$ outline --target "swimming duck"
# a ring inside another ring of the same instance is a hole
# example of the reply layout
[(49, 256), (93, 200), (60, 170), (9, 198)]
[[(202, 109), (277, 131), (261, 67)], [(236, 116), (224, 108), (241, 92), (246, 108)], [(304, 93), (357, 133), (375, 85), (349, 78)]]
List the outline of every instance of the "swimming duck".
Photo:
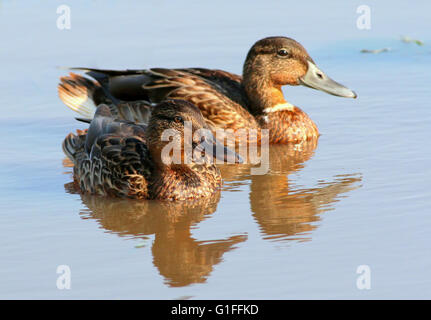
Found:
[[(142, 199), (179, 200), (193, 199), (207, 196), (214, 193), (221, 185), (221, 179), (220, 172), (210, 157), (216, 157), (225, 161), (227, 157), (233, 157), (237, 162), (241, 161), (238, 155), (215, 140), (209, 131), (201, 136), (193, 134), (189, 142), (185, 139), (185, 125), (189, 124), (194, 134), (198, 130), (206, 128), (206, 124), (202, 115), (198, 108), (189, 102), (182, 100), (166, 100), (158, 105), (153, 111), (146, 126), (127, 121), (114, 118), (108, 106), (103, 104), (99, 105), (87, 130), (77, 131), (77, 135), (70, 133), (63, 142), (63, 149), (65, 153), (74, 163), (74, 181), (83, 193)], [(169, 161), (169, 152), (164, 154), (164, 146), (175, 141), (180, 141), (178, 145), (180, 161)], [(191, 144), (193, 152), (197, 152), (204, 156), (197, 159), (191, 156), (189, 162), (185, 161), (186, 143)], [(170, 130), (178, 135), (169, 140), (162, 136)], [(221, 148), (225, 152), (215, 152), (216, 148)], [(205, 150), (210, 150), (210, 154), (203, 154)]]
[[(319, 135), (316, 125), (304, 111), (286, 101), (281, 88), (285, 85), (302, 85), (334, 95), (343, 97), (356, 98), (356, 93), (333, 80), (320, 70), (301, 44), (291, 38), (283, 37), (269, 37), (258, 41), (249, 50), (244, 64), (242, 77), (225, 71), (199, 68), (177, 69), (156, 68), (144, 70), (127, 70), (121, 71), (86, 68), (72, 68), (86, 71), (91, 76), (97, 80), (117, 99), (134, 102), (128, 105), (126, 114), (137, 115), (133, 110), (142, 108), (140, 101), (155, 103), (168, 99), (182, 99), (192, 102), (200, 109), (210, 129), (214, 131), (218, 129), (269, 129), (269, 143), (299, 142), (310, 139)], [(97, 104), (105, 101), (99, 90), (94, 90), (94, 84), (90, 88), (76, 81), (76, 75), (75, 80), (70, 77), (64, 77), (59, 87), (60, 98), (71, 108), (91, 118), (94, 108), (89, 107), (88, 100), (92, 100)], [(136, 117), (132, 120), (145, 121)]]

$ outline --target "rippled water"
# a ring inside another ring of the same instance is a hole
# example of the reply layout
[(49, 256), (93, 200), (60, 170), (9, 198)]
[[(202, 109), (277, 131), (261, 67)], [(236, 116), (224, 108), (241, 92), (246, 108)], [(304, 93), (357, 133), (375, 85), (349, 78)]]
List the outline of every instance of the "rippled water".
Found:
[[(315, 7), (306, 2), (240, 2), (219, 4), (154, 2), (144, 4), (128, 2), (106, 4), (100, 1), (71, 3), (73, 29), (60, 31), (56, 27), (58, 1), (47, 1), (42, 5), (0, 1), (0, 32), (3, 44), (0, 54), (0, 100), (3, 112), (0, 121), (0, 298), (263, 298), (431, 298), (430, 259), (431, 195), (428, 185), (430, 180), (430, 92), (431, 50), (429, 46), (429, 4), (391, 6), (387, 0), (372, 4), (372, 30), (366, 31), (356, 29), (356, 3), (340, 1), (332, 7)], [(249, 165), (222, 165), (223, 189), (212, 197), (191, 203), (173, 203), (112, 199), (76, 194), (70, 186), (72, 169), (61, 150), (61, 143), (66, 134), (84, 126), (73, 119), (75, 115), (62, 104), (56, 93), (58, 78), (67, 72), (57, 66), (87, 66), (113, 68), (178, 67), (198, 66), (218, 68), (240, 73), (245, 55), (252, 43), (267, 35), (288, 35), (301, 42), (319, 66), (331, 77), (355, 90), (359, 97), (355, 100), (338, 98), (306, 88), (283, 88), (289, 101), (303, 108), (317, 124), (322, 134), (319, 140), (296, 146), (270, 146), (270, 172), (264, 176), (251, 175)], [(369, 265), (371, 272), (371, 290), (358, 290), (356, 269), (359, 265)], [(58, 265), (67, 265), (71, 268), (72, 286), (70, 290), (57, 290)], [(398, 38), (404, 34), (424, 40), (424, 46), (403, 43)], [(360, 49), (377, 49), (390, 46), (391, 51), (379, 54), (362, 54)]]

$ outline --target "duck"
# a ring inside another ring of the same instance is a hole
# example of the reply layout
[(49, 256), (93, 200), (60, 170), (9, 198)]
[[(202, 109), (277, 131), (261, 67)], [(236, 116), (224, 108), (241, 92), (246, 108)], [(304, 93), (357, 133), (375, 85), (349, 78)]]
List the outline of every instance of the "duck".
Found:
[[(242, 161), (240, 156), (223, 145), (212, 136), (199, 109), (189, 101), (170, 99), (162, 102), (152, 111), (148, 123), (144, 125), (114, 117), (108, 105), (99, 104), (87, 130), (77, 130), (77, 134), (71, 133), (63, 140), (63, 151), (73, 163), (73, 182), (77, 189), (84, 193), (113, 197), (136, 199), (173, 200), (191, 200), (209, 196), (221, 188), (221, 181), (220, 171), (212, 159), (216, 158), (225, 161), (228, 157), (238, 162)], [(198, 135), (194, 134), (188, 141), (185, 136), (187, 123), (193, 134), (202, 129), (204, 134)], [(187, 146), (191, 147), (193, 152), (197, 152), (199, 157), (186, 157)], [(166, 149), (171, 144), (177, 146), (177, 162), (173, 156), (174, 149)], [(175, 135), (164, 137), (165, 133), (174, 131)]]
[[(256, 42), (249, 51), (244, 62), (242, 76), (218, 69), (192, 68), (179, 69), (163, 68), (155, 68), (139, 70), (112, 70), (88, 68), (70, 68), (82, 71), (96, 81), (85, 81), (79, 76), (73, 73), (69, 76), (62, 77), (58, 89), (61, 100), (72, 109), (90, 118), (98, 103), (110, 103), (112, 99), (118, 99), (124, 112), (115, 111), (127, 120), (145, 122), (141, 112), (147, 118), (150, 107), (166, 99), (182, 99), (193, 103), (200, 109), (208, 126), (213, 131), (230, 129), (235, 132), (242, 129), (249, 130), (257, 130), (257, 140), (262, 138), (262, 129), (267, 129), (268, 140), (270, 144), (284, 144), (293, 142), (297, 143), (318, 137), (319, 133), (317, 126), (303, 110), (287, 101), (281, 89), (286, 85), (294, 86), (301, 85), (337, 96), (349, 98), (357, 98), (355, 92), (330, 78), (319, 68), (303, 46), (294, 39), (281, 36), (263, 38)], [(107, 99), (106, 92), (112, 97)]]

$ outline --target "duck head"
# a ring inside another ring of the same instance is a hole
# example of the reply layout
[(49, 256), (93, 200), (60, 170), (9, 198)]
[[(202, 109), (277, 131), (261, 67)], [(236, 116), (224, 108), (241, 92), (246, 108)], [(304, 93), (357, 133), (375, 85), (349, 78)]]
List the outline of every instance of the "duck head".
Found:
[[(281, 86), (288, 85), (302, 85), (341, 97), (356, 98), (357, 96), (355, 92), (333, 80), (320, 70), (302, 45), (293, 39), (285, 37), (269, 37), (258, 41), (254, 44), (248, 53), (244, 66), (243, 73), (243, 80), (245, 89), (252, 101), (260, 100), (260, 108), (272, 107), (277, 104), (286, 103), (281, 92)], [(259, 91), (259, 87), (266, 89), (267, 93)], [(260, 95), (263, 99), (258, 99)]]
[(183, 100), (172, 99), (163, 101), (154, 107), (148, 124), (146, 136), (151, 155), (157, 164), (163, 167), (180, 168), (188, 165), (192, 163), (214, 163), (210, 160), (218, 159), (224, 161), (234, 161), (238, 163), (242, 162), (241, 157), (218, 141), (214, 137), (208, 128), (200, 111), (194, 104)]

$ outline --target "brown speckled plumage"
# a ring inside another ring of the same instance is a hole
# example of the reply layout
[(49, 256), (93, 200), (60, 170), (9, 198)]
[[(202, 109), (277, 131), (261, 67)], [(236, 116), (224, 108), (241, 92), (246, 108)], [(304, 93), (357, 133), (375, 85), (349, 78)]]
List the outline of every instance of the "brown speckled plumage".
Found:
[(313, 121), (309, 118), (307, 114), (297, 107), (294, 107), (293, 111), (287, 110), (283, 110), (276, 112), (272, 112), (264, 116), (259, 116), (258, 120), (262, 128), (269, 128), (269, 140), (272, 143), (277, 143), (284, 144), (293, 141), (303, 141), (318, 137), (319, 133), (317, 127)]
[(127, 121), (112, 118), (109, 107), (103, 104), (99, 106), (88, 130), (78, 130), (76, 135), (71, 133), (66, 138), (63, 143), (63, 150), (74, 164), (74, 179), (76, 186), (80, 188), (82, 192), (94, 194), (138, 199), (183, 200), (204, 197), (214, 193), (221, 185), (221, 178), (219, 170), (210, 160), (202, 163), (178, 164), (166, 164), (161, 161), (160, 151), (167, 142), (162, 142), (161, 135), (165, 129), (185, 130), (182, 123), (172, 120), (179, 116), (193, 124), (193, 130), (201, 129), (206, 125), (198, 109), (189, 102), (178, 100), (166, 100), (151, 115), (149, 123), (146, 127)]
[[(217, 129), (231, 129), (235, 131), (239, 129), (270, 129), (270, 143), (285, 143), (305, 140), (318, 136), (317, 128), (310, 118), (301, 110), (297, 108), (287, 116), (284, 111), (275, 111), (268, 117), (271, 121), (262, 121), (263, 111), (285, 101), (280, 87), (286, 84), (297, 85), (297, 78), (307, 71), (306, 59), (311, 60), (303, 47), (293, 39), (282, 37), (272, 37), (258, 41), (250, 50), (244, 65), (243, 77), (221, 70), (212, 70), (200, 68), (176, 69), (168, 69), (156, 68), (144, 70), (128, 70), (122, 71), (85, 69), (88, 74), (104, 84), (113, 96), (120, 100), (121, 109), (132, 110), (136, 108), (142, 108), (142, 103), (158, 103), (166, 99), (181, 99), (189, 101), (196, 105), (201, 111), (209, 127), (213, 132)], [(73, 75), (69, 77), (63, 77), (59, 88), (60, 96), (65, 103), (61, 92), (74, 85), (83, 87), (78, 75)], [(289, 47), (292, 52), (292, 59), (285, 61), (273, 58), (280, 47)], [(131, 116), (139, 112), (120, 112), (111, 110), (124, 119), (141, 122), (145, 122), (143, 117)], [(100, 100), (99, 89), (90, 96), (97, 104), (101, 102), (108, 103)]]
[[(242, 77), (225, 71), (200, 68), (170, 69), (157, 68), (141, 70), (104, 70), (88, 68), (74, 68), (85, 71), (98, 82), (105, 89), (105, 93), (123, 101), (116, 103), (129, 111), (140, 107), (142, 103), (146, 104), (157, 103), (166, 99), (182, 99), (193, 103), (200, 109), (210, 129), (214, 132), (218, 129), (231, 129), (235, 131), (242, 129), (269, 129), (270, 143), (300, 142), (319, 136), (317, 127), (304, 111), (286, 102), (281, 88), (285, 85), (304, 85), (336, 95), (348, 97), (356, 97), (355, 93), (335, 82), (318, 69), (302, 45), (293, 39), (285, 37), (268, 37), (256, 42), (249, 51), (244, 64)], [(59, 88), (60, 98), (73, 109), (66, 96), (75, 95), (65, 91), (65, 86), (83, 86), (78, 83), (77, 76), (72, 74), (69, 78), (63, 78)], [(143, 117), (131, 116), (139, 112), (128, 111), (128, 115), (124, 112), (116, 112), (124, 119), (141, 122), (145, 122)], [(87, 95), (95, 101), (100, 100), (99, 90), (93, 94)], [(259, 132), (256, 137), (262, 137)]]

